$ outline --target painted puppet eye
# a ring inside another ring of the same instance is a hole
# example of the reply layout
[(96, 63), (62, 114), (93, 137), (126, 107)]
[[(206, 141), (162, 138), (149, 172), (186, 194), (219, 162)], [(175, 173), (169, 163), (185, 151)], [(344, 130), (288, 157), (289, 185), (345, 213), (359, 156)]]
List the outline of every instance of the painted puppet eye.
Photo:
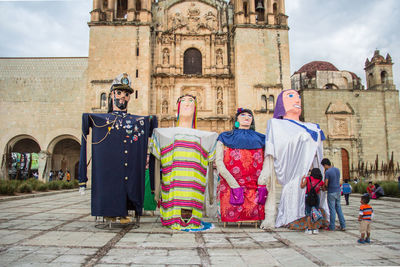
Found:
[(293, 98), (294, 96), (294, 94), (290, 93), (292, 94), (288, 94), (289, 99), (290, 98)]

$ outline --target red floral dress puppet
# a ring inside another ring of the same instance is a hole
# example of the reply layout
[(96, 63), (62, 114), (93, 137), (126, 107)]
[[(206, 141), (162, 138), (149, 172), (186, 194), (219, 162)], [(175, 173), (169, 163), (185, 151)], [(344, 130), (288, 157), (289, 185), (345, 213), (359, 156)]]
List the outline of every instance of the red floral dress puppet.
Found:
[(264, 207), (268, 191), (265, 185), (265, 181), (263, 171), (265, 135), (259, 133), (254, 131), (254, 126), (253, 113), (249, 110), (240, 108), (236, 115), (235, 128), (231, 131), (221, 133), (218, 138), (216, 156), (216, 163), (220, 178), (220, 183), (218, 187), (219, 214), (222, 222), (233, 222), (254, 221), (263, 220), (265, 217)]

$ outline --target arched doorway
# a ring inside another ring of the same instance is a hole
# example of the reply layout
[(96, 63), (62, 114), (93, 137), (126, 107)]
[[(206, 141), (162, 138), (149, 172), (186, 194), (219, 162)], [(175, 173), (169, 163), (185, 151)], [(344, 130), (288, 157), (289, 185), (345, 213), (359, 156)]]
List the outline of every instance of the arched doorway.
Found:
[(52, 158), (51, 169), (56, 173), (61, 170), (66, 173), (67, 169), (71, 174), (71, 179), (77, 179), (78, 175), (76, 167), (77, 161), (79, 161), (80, 153), (80, 144), (75, 140), (70, 138), (66, 138), (57, 142), (54, 146), (52, 153)]
[(6, 152), (6, 173), (10, 179), (22, 179), (24, 180), (33, 177), (38, 177), (38, 169), (39, 153), (41, 149), (37, 141), (33, 137), (26, 135), (20, 135), (22, 136), (17, 136), (8, 142)]
[(349, 159), (349, 154), (347, 150), (343, 148), (341, 149), (342, 163), (342, 176), (343, 180), (348, 179), (350, 179)]

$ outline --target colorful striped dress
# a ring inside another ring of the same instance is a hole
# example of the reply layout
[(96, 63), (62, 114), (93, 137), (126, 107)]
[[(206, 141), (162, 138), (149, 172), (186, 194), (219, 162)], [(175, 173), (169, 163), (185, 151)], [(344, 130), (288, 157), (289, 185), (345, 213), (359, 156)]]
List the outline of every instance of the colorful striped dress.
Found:
[[(216, 142), (218, 135), (217, 133), (197, 130), (188, 128), (175, 127), (173, 128), (156, 128), (153, 133), (150, 145), (150, 150), (153, 155), (161, 161), (162, 174), (161, 189), (161, 201), (160, 212), (162, 225), (178, 230), (185, 229), (194, 229), (202, 227), (201, 223), (204, 207), (204, 195), (207, 179), (207, 171), (208, 163), (214, 159)], [(187, 220), (183, 220), (181, 216), (182, 209), (191, 210), (192, 216)]]

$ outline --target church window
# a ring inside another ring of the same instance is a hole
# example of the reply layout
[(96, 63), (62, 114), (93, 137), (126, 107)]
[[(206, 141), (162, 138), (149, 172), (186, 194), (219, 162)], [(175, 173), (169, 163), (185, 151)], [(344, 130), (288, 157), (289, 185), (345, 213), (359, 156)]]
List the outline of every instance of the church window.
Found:
[(266, 111), (267, 109), (267, 99), (266, 95), (262, 95), (261, 98), (261, 109), (262, 111)]
[(332, 83), (328, 83), (330, 84), (327, 84), (323, 87), (326, 89), (338, 89), (338, 86)]
[(274, 111), (274, 107), (275, 103), (274, 100), (274, 96), (272, 95), (270, 95), (268, 99), (268, 110), (273, 111)]
[(138, 90), (136, 90), (135, 93), (135, 98), (138, 99)]
[(387, 82), (387, 76), (388, 76), (386, 71), (382, 71), (381, 74), (381, 82), (382, 84), (386, 84)]
[(264, 16), (264, 12), (265, 10), (263, 0), (254, 0), (255, 2), (256, 19), (257, 21), (261, 21), (260, 22), (265, 20)]
[(278, 14), (278, 4), (275, 2), (273, 5), (273, 14), (276, 15)]
[(184, 53), (184, 74), (202, 74), (202, 57), (201, 53), (198, 49), (192, 48), (188, 48)]
[(137, 47), (136, 50), (136, 56), (139, 56), (139, 47)]
[(139, 74), (138, 69), (136, 69), (136, 78), (138, 78)]
[(368, 76), (367, 84), (368, 88), (372, 86), (373, 82), (373, 75), (371, 72)]
[(126, 18), (127, 12), (127, 1), (129, 0), (117, 0), (117, 18)]
[(100, 109), (106, 109), (107, 105), (107, 98), (106, 93), (102, 93), (100, 97)]

